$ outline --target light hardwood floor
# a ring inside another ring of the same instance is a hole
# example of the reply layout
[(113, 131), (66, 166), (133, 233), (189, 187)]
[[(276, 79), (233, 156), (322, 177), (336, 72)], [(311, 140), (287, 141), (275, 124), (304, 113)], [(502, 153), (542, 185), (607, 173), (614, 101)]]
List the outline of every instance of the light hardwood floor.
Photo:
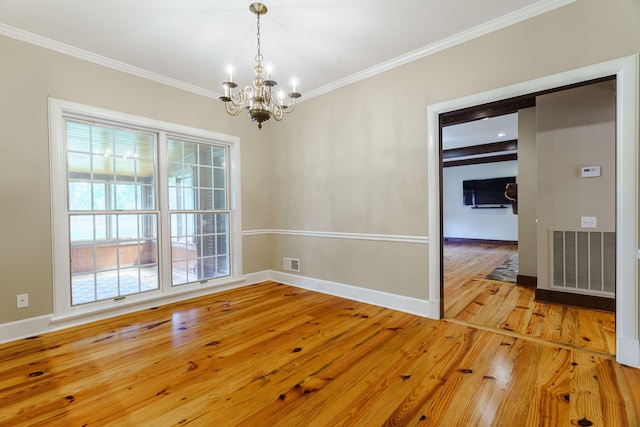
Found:
[(511, 283), (489, 280), (485, 277), (512, 255), (517, 253), (517, 245), (461, 242), (444, 244), (444, 285), (445, 317), (466, 324), (470, 324), (529, 336), (561, 344), (613, 355), (615, 351), (615, 315), (608, 312), (535, 302), (534, 288), (521, 287)]
[(384, 426), (638, 426), (640, 422), (640, 370), (621, 366), (610, 357), (444, 321), (437, 321), (271, 282), (259, 284), (69, 329), (0, 345), (0, 425), (5, 426), (175, 426)]

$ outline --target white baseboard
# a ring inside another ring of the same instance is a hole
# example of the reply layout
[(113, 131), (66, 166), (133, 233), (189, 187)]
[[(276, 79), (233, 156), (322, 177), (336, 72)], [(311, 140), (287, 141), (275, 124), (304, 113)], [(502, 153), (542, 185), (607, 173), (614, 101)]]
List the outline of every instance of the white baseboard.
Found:
[(12, 322), (8, 323), (0, 324), (0, 343), (3, 343), (33, 336), (38, 335), (42, 333), (55, 331), (57, 328), (51, 322), (53, 315), (49, 313), (49, 315), (40, 316)]
[(270, 271), (270, 276), (271, 280), (314, 291), (328, 294), (357, 301), (380, 306), (424, 317), (435, 319), (439, 319), (439, 303), (436, 301), (418, 299), (355, 286), (307, 277), (275, 271)]
[(259, 272), (246, 274), (244, 275), (245, 285), (250, 285), (272, 280), (271, 271), (269, 270), (265, 270)]
[(617, 352), (616, 360), (621, 364), (637, 368), (640, 368), (640, 341), (638, 340), (622, 336), (618, 336), (616, 340)]
[(250, 285), (271, 280), (298, 287), (396, 310), (428, 318), (439, 319), (439, 303), (435, 301), (418, 299), (329, 281), (269, 270), (259, 272), (247, 274), (242, 281), (203, 292), (172, 296), (127, 307), (85, 315), (65, 318), (56, 318), (51, 314), (8, 323), (0, 324), (0, 343), (8, 342), (62, 329), (133, 312), (154, 306), (176, 302), (237, 287)]
[(0, 324), (0, 344), (72, 327), (121, 315), (127, 314), (157, 306), (183, 301), (261, 282), (269, 279), (268, 271), (250, 274), (240, 279), (204, 289), (172, 294), (117, 308), (92, 312), (85, 312), (58, 317), (50, 314), (12, 322)]
[[(220, 288), (212, 289), (210, 294), (237, 287), (251, 285), (271, 280), (297, 287), (379, 306), (433, 319), (439, 319), (440, 313), (438, 300), (424, 300), (318, 279), (275, 271), (268, 270), (245, 275), (243, 281)], [(74, 326), (143, 309), (144, 307), (139, 305), (131, 307), (126, 311), (101, 312), (93, 316), (88, 316), (71, 319), (67, 321), (58, 321), (54, 322), (52, 314), (21, 320), (0, 325), (0, 344)], [(626, 337), (617, 337), (617, 361), (622, 364), (640, 369), (640, 340)], [(178, 301), (174, 298), (164, 301), (154, 301), (154, 305), (164, 304)], [(181, 296), (183, 301), (200, 295), (189, 294)]]

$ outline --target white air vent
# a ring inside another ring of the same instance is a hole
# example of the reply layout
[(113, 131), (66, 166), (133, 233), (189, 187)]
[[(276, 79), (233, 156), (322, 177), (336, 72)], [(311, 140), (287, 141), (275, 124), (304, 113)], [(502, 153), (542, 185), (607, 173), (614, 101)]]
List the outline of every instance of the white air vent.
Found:
[(300, 272), (300, 263), (299, 259), (289, 258), (285, 257), (284, 260), (284, 270), (298, 272)]
[(576, 231), (562, 230), (552, 230), (550, 237), (552, 259), (550, 267), (551, 273), (552, 287), (587, 294), (594, 294), (606, 296), (615, 296), (615, 232)]

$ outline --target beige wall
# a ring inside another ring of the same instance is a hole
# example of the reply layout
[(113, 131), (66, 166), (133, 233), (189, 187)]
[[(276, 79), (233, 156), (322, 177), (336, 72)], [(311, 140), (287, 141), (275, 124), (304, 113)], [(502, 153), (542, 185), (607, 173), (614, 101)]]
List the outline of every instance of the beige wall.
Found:
[[(140, 78), (6, 37), (0, 35), (0, 51), (4, 59), (0, 71), (0, 127), (2, 134), (0, 145), (0, 252), (0, 323), (48, 314), (53, 310), (52, 266), (48, 126), (48, 96), (121, 112), (239, 136), (241, 140), (243, 227), (247, 229), (268, 229), (268, 146), (267, 135), (258, 131), (248, 120), (229, 117), (217, 101)], [(244, 262), (245, 272), (262, 271), (268, 263), (268, 254), (252, 249), (255, 241), (259, 247), (264, 247), (265, 236), (247, 236), (244, 240), (246, 255)], [(20, 293), (28, 293), (30, 306), (22, 309), (16, 309), (16, 295)]]
[[(420, 236), (428, 235), (428, 206), (439, 196), (427, 192), (427, 106), (432, 104), (640, 52), (640, 3), (636, 0), (580, 0), (569, 5), (299, 104), (296, 112), (278, 124), (269, 124), (260, 134), (246, 118), (228, 118), (215, 101), (0, 36), (0, 51), (6, 59), (0, 69), (0, 124), (4, 134), (0, 146), (0, 196), (2, 200), (0, 227), (0, 323), (52, 312), (51, 250), (47, 118), (47, 96), (241, 136), (242, 144), (243, 228), (247, 230), (276, 229)], [(282, 256), (300, 257), (304, 273), (330, 280), (422, 299), (428, 298), (428, 244), (276, 235), (245, 236), (245, 274), (266, 267), (282, 270)], [(30, 292), (31, 308), (15, 310), (15, 294)]]
[(536, 135), (536, 108), (532, 107), (518, 111), (518, 252), (519, 256), (518, 275), (537, 277), (537, 231), (536, 222), (537, 170)]
[[(271, 215), (273, 227), (279, 229), (423, 236), (428, 233), (428, 203), (437, 201), (438, 195), (427, 193), (427, 106), (433, 104), (633, 54), (640, 52), (640, 3), (634, 0), (615, 0), (604, 4), (597, 0), (580, 0), (569, 5), (305, 102), (284, 125), (270, 128), (271, 162)], [(416, 260), (415, 264), (403, 268), (391, 283), (387, 275), (375, 276), (360, 286), (392, 292), (402, 289), (405, 296), (423, 299), (428, 285), (424, 269), (428, 261), (424, 245), (405, 244), (405, 257)], [(343, 278), (344, 259), (337, 255), (333, 257), (317, 257), (310, 255), (316, 239), (310, 238), (300, 243), (297, 236), (277, 236), (278, 245), (292, 248), (286, 254), (273, 250), (271, 269), (282, 270), (282, 256), (299, 257), (309, 271), (323, 271), (324, 279), (339, 281)], [(388, 250), (369, 251), (365, 242), (352, 244), (350, 249), (363, 255), (349, 257), (354, 271), (367, 271), (374, 266), (385, 265)], [(340, 254), (341, 241), (334, 239), (330, 244)], [(380, 247), (396, 244), (381, 242)]]
[[(549, 288), (549, 273), (548, 230), (581, 230), (581, 216), (597, 217), (597, 227), (586, 231), (615, 232), (616, 179), (615, 159), (615, 82), (608, 82), (576, 88), (536, 97), (537, 123), (538, 184), (537, 188), (538, 288)], [(581, 178), (582, 166), (600, 166), (602, 176), (593, 178)]]

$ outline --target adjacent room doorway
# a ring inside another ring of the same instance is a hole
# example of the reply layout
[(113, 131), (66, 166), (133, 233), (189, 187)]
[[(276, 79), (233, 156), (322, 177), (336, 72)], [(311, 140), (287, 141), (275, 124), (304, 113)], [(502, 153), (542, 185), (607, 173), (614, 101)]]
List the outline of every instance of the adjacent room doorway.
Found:
[[(429, 127), (429, 192), (438, 195), (441, 189), (441, 169), (439, 120), (442, 114), (474, 106), (546, 91), (591, 80), (615, 76), (617, 81), (616, 96), (616, 206), (615, 224), (617, 233), (615, 271), (617, 281), (615, 286), (616, 298), (616, 356), (619, 363), (640, 366), (640, 349), (638, 338), (637, 248), (637, 146), (637, 122), (638, 118), (637, 103), (638, 94), (637, 83), (637, 56), (632, 56), (528, 82), (430, 106), (428, 111)], [(430, 271), (430, 303), (439, 306), (438, 313), (440, 317), (444, 314), (445, 297), (442, 288), (443, 268), (442, 206), (441, 202), (429, 207), (429, 233), (431, 242), (429, 259)]]

